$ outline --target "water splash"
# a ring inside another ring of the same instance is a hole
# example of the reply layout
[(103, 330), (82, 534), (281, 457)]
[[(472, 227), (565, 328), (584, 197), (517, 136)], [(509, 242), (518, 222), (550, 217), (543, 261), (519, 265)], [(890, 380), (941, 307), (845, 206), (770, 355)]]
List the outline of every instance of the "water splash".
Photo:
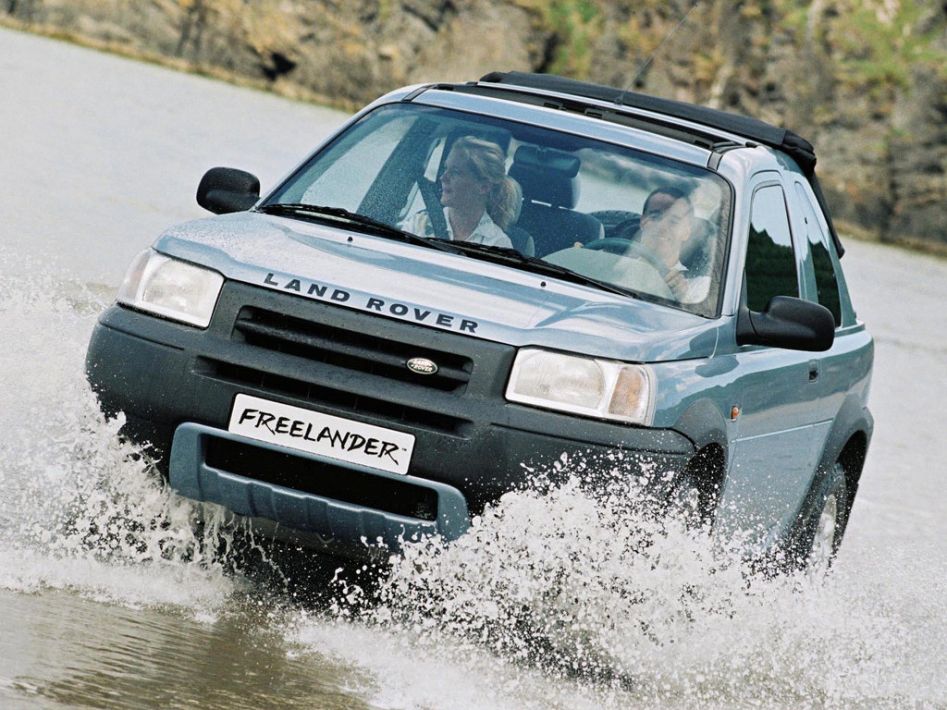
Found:
[[(386, 707), (824, 707), (938, 707), (947, 696), (943, 659), (947, 658), (947, 592), (938, 542), (913, 538), (910, 545), (872, 546), (865, 538), (845, 544), (834, 573), (825, 580), (800, 575), (771, 578), (749, 575), (735, 549), (661, 514), (642, 488), (618, 478), (608, 496), (592, 495), (578, 461), (555, 486), (545, 481), (507, 496), (477, 519), (469, 535), (446, 547), (433, 540), (411, 543), (392, 561), (389, 575), (373, 587), (348, 587), (353, 603), (338, 603), (335, 615), (318, 610), (298, 613), (285, 632), (298, 654), (329, 656), (363, 672), (351, 692)], [(231, 604), (243, 578), (232, 574), (231, 553), (217, 554), (235, 532), (221, 509), (199, 508), (168, 491), (137, 450), (115, 439), (121, 421), (105, 422), (85, 382), (81, 359), (96, 315), (111, 297), (111, 291), (41, 274), (43, 265), (13, 261), (0, 249), (0, 385), (4, 404), (0, 411), (0, 588), (30, 592), (54, 587), (127, 606), (174, 606), (208, 619)], [(193, 524), (198, 513), (205, 517), (204, 528)], [(267, 605), (293, 605), (291, 597)]]
[[(107, 305), (112, 290), (62, 279), (19, 257), (15, 274), (5, 267), (0, 279), (0, 391), (4, 392), (0, 418), (0, 486), (5, 492), (0, 507), (0, 587), (25, 592), (49, 587), (75, 589), (98, 599), (122, 600), (124, 604), (183, 604), (207, 611), (233, 588), (214, 552), (226, 538), (226, 517), (220, 509), (196, 506), (172, 493), (153, 469), (146, 453), (117, 439), (122, 417), (106, 422), (84, 377), (82, 357), (97, 313)], [(0, 251), (0, 264), (12, 264), (9, 254)], [(194, 524), (202, 516), (204, 525)]]
[[(387, 652), (355, 653), (313, 618), (303, 624), (302, 643), (315, 642), (375, 671), (379, 698), (403, 698), (404, 666), (429, 663), (448, 666), (453, 674), (472, 678), (461, 691), (441, 697), (438, 707), (477, 707), (475, 688), (485, 685), (514, 706), (572, 705), (572, 694), (595, 699), (591, 706), (730, 707), (893, 707), (943, 698), (945, 681), (930, 669), (931, 639), (923, 639), (929, 623), (945, 610), (943, 600), (929, 600), (913, 620), (878, 597), (888, 580), (875, 579), (843, 558), (829, 577), (802, 572), (777, 576), (752, 571), (745, 561), (743, 541), (722, 541), (668, 513), (636, 476), (613, 475), (602, 495), (600, 470), (591, 487), (587, 467), (576, 467), (563, 483), (551, 486), (546, 482), (505, 496), (476, 519), (469, 534), (445, 547), (437, 538), (406, 544), (377, 590), (345, 584), (334, 614), (347, 625), (378, 633)], [(426, 681), (413, 672), (415, 698), (431, 699), (444, 690), (442, 672)], [(932, 639), (943, 648), (943, 633)], [(929, 579), (931, 571), (912, 570)]]

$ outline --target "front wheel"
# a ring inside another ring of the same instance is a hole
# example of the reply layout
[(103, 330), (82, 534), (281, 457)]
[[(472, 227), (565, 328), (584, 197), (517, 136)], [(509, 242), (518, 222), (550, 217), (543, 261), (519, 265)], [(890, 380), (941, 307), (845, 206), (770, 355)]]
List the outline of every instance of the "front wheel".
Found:
[(672, 479), (666, 497), (669, 508), (691, 529), (703, 529), (709, 531), (713, 525), (721, 491), (722, 472), (724, 466), (723, 453), (719, 448), (707, 447), (698, 452), (688, 463), (681, 474)]

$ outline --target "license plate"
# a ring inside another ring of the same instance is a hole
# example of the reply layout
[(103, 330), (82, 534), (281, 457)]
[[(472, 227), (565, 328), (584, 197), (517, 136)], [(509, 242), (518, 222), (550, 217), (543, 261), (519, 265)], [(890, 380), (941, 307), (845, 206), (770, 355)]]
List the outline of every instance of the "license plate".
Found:
[(227, 431), (256, 440), (279, 445), (296, 450), (322, 455), (339, 461), (358, 464), (385, 471), (403, 474), (407, 473), (415, 440), (413, 435), (246, 395), (237, 394)]

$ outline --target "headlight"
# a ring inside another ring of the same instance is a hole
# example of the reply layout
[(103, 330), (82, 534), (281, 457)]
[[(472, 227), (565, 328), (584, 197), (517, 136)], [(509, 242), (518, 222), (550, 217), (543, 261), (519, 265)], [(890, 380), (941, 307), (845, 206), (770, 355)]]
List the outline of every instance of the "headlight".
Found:
[(203, 328), (209, 324), (224, 279), (219, 273), (162, 255), (148, 248), (136, 257), (128, 271), (118, 293), (117, 300), (126, 305), (172, 319)]
[(533, 348), (524, 348), (517, 353), (505, 398), (511, 401), (588, 416), (646, 425), (652, 422), (654, 397), (653, 372), (649, 367), (606, 360), (580, 357)]

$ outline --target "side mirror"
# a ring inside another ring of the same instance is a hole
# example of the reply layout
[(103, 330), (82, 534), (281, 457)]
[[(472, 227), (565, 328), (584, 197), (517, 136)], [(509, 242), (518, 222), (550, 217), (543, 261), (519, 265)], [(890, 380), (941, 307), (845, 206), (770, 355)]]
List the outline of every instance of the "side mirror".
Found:
[(260, 182), (257, 177), (247, 172), (232, 168), (216, 167), (207, 171), (199, 183), (196, 198), (200, 206), (216, 214), (230, 213), (247, 210), (259, 200), (260, 192)]
[(834, 341), (835, 323), (832, 313), (822, 305), (790, 296), (774, 296), (763, 312), (754, 312), (743, 306), (738, 314), (736, 340), (738, 345), (755, 344), (805, 351), (824, 351), (830, 349)]

